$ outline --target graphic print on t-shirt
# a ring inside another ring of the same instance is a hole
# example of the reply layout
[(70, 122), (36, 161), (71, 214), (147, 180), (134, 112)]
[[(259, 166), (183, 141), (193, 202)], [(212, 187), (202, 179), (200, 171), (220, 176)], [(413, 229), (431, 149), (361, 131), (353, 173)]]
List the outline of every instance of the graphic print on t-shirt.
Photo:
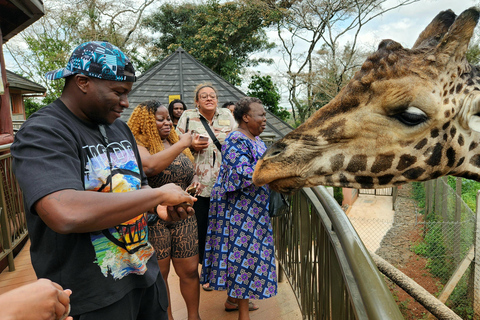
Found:
[[(112, 228), (91, 234), (91, 238), (96, 254), (96, 261), (105, 277), (112, 275), (114, 279), (120, 279), (129, 274), (144, 274), (146, 270), (146, 264), (153, 253), (153, 248), (148, 242), (148, 229), (145, 213)], [(142, 188), (139, 168), (130, 141), (111, 142), (106, 149), (103, 144), (84, 146), (86, 161), (84, 181), (86, 190), (100, 192), (126, 192)], [(108, 150), (112, 167), (111, 171), (107, 151)]]

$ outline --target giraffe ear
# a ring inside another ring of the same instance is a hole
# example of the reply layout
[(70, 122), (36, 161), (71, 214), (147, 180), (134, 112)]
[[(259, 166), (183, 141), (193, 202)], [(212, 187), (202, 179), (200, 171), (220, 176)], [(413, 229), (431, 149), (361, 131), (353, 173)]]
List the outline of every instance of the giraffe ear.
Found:
[(461, 104), (460, 108), (459, 117), (459, 122), (463, 128), (467, 129), (469, 128), (474, 131), (480, 132), (480, 92), (472, 92), (466, 96)]
[(445, 11), (440, 12), (424, 30), (419, 36), (414, 45), (411, 49), (416, 49), (424, 47), (433, 47), (437, 46), (441, 38), (443, 37), (455, 20), (456, 16), (454, 12), (450, 9)]
[(459, 61), (465, 57), (469, 42), (473, 34), (474, 30), (479, 18), (479, 11), (474, 6), (459, 15), (457, 19), (456, 19), (438, 45), (436, 51), (437, 55), (443, 55), (441, 60), (445, 59), (445, 64), (447, 64), (451, 61)]

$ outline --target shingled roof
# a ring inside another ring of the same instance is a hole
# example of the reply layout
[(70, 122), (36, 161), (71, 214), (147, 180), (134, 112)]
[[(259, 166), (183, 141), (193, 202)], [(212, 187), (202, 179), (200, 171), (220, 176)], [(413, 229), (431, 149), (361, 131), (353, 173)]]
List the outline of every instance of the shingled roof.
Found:
[[(182, 48), (178, 48), (174, 53), (155, 65), (145, 73), (140, 76), (134, 84), (129, 96), (130, 107), (123, 112), (122, 119), (126, 122), (130, 116), (132, 111), (140, 102), (151, 99), (155, 99), (167, 105), (169, 100), (169, 95), (180, 95), (182, 99), (187, 105), (189, 109), (193, 108), (194, 98), (193, 94), (195, 89), (198, 84), (208, 82), (212, 84), (218, 91), (218, 107), (228, 101), (236, 101), (247, 95), (229, 83), (215, 72), (199, 62)], [(282, 137), (292, 130), (292, 127), (267, 110), (267, 127), (262, 137), (276, 140)]]
[(10, 89), (15, 89), (20, 90), (22, 94), (33, 93), (44, 93), (48, 90), (47, 89), (41, 85), (25, 78), (15, 73), (8, 70), (6, 70), (6, 77), (9, 84)]

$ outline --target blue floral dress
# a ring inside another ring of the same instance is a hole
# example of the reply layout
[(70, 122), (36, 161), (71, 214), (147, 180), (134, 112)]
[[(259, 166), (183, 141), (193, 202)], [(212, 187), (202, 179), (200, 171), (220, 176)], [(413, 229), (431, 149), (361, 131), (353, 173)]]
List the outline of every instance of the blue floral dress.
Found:
[(257, 187), (252, 182), (252, 176), (256, 163), (266, 150), (266, 146), (260, 138), (256, 137), (255, 141), (251, 140), (239, 131), (234, 131), (227, 138), (222, 148), (222, 162), (219, 174), (212, 191), (204, 259), (202, 268), (201, 283), (209, 283), (214, 290), (227, 290), (230, 297), (244, 299), (265, 299), (277, 294), (277, 280), (272, 228), (268, 211), (269, 190), (267, 186)]

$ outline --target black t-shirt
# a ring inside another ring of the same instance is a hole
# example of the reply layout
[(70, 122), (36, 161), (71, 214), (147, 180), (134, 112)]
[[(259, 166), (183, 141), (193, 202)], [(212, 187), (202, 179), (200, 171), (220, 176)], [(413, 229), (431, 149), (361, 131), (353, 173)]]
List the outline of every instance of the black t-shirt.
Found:
[[(38, 277), (47, 278), (73, 291), (71, 298), (72, 316), (101, 308), (119, 300), (134, 288), (144, 288), (153, 284), (158, 276), (159, 270), (153, 248), (147, 241), (148, 229), (145, 214), (102, 232), (90, 233), (58, 234), (49, 228), (40, 218), (35, 211), (33, 206), (40, 198), (57, 191), (67, 189), (109, 192), (112, 185), (114, 192), (126, 192), (139, 189), (148, 182), (143, 172), (135, 140), (127, 125), (120, 120), (105, 126), (109, 147), (101, 136), (98, 125), (82, 121), (74, 115), (59, 99), (31, 116), (17, 133), (11, 148), (14, 172), (23, 192), (29, 233), (31, 241), (31, 254), (33, 266)], [(111, 171), (106, 150), (108, 151), (113, 169)]]

